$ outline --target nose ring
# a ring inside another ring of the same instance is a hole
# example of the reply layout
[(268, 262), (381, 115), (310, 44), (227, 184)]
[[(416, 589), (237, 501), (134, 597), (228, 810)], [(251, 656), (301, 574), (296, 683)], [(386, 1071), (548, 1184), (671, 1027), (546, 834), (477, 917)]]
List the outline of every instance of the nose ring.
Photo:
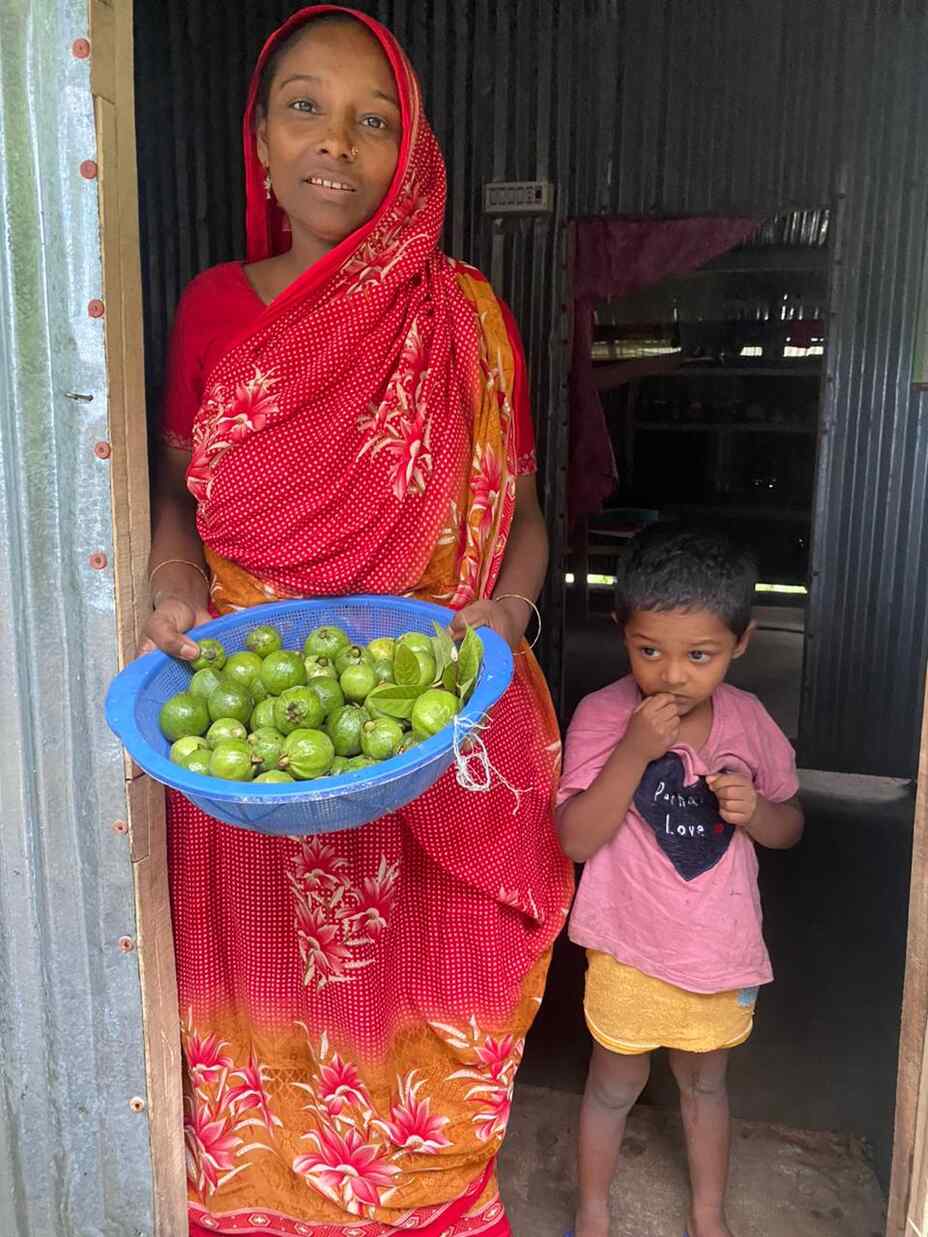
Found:
[(357, 146), (352, 146), (350, 149), (350, 156), (353, 161), (356, 158), (359, 151)]

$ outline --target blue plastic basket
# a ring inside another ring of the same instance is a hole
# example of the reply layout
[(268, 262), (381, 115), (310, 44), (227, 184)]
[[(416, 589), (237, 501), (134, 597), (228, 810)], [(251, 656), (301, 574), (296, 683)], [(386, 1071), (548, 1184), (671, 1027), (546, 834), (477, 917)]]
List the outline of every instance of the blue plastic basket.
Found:
[[(424, 793), (455, 760), (451, 726), (400, 756), (355, 773), (303, 782), (276, 784), (235, 783), (194, 774), (169, 760), (170, 744), (160, 731), (159, 714), (164, 701), (187, 686), (191, 673), (189, 666), (158, 651), (137, 659), (115, 677), (106, 697), (106, 720), (136, 763), (151, 777), (182, 792), (205, 813), (235, 826), (273, 835), (304, 835), (355, 828), (403, 806)], [(229, 653), (243, 649), (245, 636), (256, 624), (271, 623), (281, 631), (286, 648), (301, 649), (308, 633), (319, 625), (340, 625), (356, 644), (364, 644), (378, 636), (397, 636), (412, 629), (434, 635), (433, 621), (447, 625), (454, 613), (443, 607), (413, 600), (372, 595), (274, 603), (231, 614), (195, 629), (190, 634), (194, 640), (209, 636), (219, 639)], [(489, 628), (480, 628), (485, 658), (472, 696), (457, 718), (459, 738), (474, 728), (505, 692), (512, 678), (513, 658), (507, 643)]]

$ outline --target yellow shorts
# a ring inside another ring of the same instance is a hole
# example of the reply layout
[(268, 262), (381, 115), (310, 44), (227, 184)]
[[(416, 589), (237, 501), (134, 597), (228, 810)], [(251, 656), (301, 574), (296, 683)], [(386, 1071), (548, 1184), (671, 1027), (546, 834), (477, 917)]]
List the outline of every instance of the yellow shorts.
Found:
[(584, 1010), (587, 1024), (593, 1039), (610, 1051), (627, 1055), (643, 1054), (664, 1047), (698, 1053), (715, 1051), (734, 1047), (746, 1041), (752, 1032), (757, 989), (753, 988), (710, 994), (691, 993), (621, 963), (608, 954), (588, 949)]

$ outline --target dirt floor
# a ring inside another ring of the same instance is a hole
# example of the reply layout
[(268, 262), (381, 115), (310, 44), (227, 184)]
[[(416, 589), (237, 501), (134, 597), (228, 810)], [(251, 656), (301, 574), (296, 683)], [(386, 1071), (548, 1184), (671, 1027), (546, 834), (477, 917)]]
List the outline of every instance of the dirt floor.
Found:
[[(734, 1237), (881, 1237), (885, 1225), (882, 1194), (861, 1142), (853, 1137), (735, 1121), (729, 1220)], [(515, 1237), (561, 1237), (571, 1225), (574, 1205), (574, 1154), (579, 1095), (524, 1084), (517, 1092), (509, 1134), (501, 1155), (500, 1180)], [(630, 1115), (623, 1162), (612, 1191), (612, 1237), (682, 1237), (686, 1219), (687, 1181), (680, 1123), (674, 1112), (641, 1105)]]

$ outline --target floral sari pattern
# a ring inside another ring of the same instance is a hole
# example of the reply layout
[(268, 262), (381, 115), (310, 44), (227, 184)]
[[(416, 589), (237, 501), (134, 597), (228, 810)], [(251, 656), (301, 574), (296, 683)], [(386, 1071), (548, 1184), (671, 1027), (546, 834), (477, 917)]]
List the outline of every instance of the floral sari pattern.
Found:
[(303, 984), (321, 989), (331, 982), (347, 982), (374, 959), (357, 956), (359, 951), (374, 944), (387, 928), (398, 872), (396, 865), (382, 856), (376, 874), (365, 877), (359, 888), (352, 884), (346, 859), (340, 856), (332, 844), (314, 836), (309, 839), (295, 839), (300, 848), (292, 859), (289, 877), (295, 905), (295, 926), (300, 955), (305, 968)]

